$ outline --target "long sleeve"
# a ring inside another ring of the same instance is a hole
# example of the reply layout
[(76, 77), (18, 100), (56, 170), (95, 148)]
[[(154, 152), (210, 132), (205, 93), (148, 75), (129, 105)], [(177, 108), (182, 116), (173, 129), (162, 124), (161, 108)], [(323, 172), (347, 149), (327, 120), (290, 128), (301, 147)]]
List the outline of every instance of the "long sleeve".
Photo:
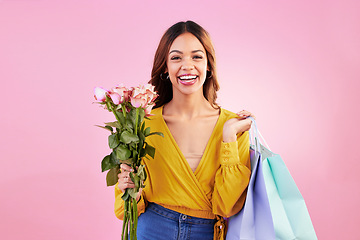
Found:
[[(118, 187), (118, 182), (115, 186), (115, 197), (114, 210), (116, 217), (120, 219), (121, 220), (123, 220), (124, 212), (124, 202), (121, 197), (122, 197), (123, 193), (122, 192)], [(139, 215), (145, 211), (146, 203), (144, 192), (143, 191), (140, 199), (137, 204), (138, 210), (138, 215)]]
[(212, 199), (213, 213), (225, 217), (229, 217), (240, 211), (245, 201), (246, 195), (246, 191), (249, 181), (251, 172), (249, 146), (250, 148), (249, 140), (249, 136), (248, 132), (244, 132), (237, 140), (238, 141), (227, 143), (221, 142), (220, 153), (220, 167), (216, 172), (214, 189)]

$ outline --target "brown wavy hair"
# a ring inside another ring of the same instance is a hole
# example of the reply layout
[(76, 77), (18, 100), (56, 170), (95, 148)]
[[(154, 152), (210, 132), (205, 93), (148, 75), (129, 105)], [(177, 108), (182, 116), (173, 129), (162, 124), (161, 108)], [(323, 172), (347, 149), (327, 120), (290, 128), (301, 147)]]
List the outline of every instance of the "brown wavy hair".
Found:
[(172, 84), (168, 78), (167, 80), (165, 76), (167, 58), (171, 46), (174, 40), (180, 35), (187, 32), (193, 34), (202, 44), (206, 52), (208, 68), (211, 74), (207, 74), (203, 87), (203, 92), (204, 96), (207, 100), (215, 109), (219, 108), (216, 102), (217, 96), (217, 92), (220, 88), (217, 80), (215, 52), (212, 42), (207, 31), (195, 22), (191, 21), (187, 21), (185, 22), (179, 22), (170, 27), (164, 34), (161, 39), (155, 54), (151, 76), (149, 83), (155, 86), (155, 90), (159, 95), (157, 99), (155, 108), (160, 107), (172, 100), (173, 96)]

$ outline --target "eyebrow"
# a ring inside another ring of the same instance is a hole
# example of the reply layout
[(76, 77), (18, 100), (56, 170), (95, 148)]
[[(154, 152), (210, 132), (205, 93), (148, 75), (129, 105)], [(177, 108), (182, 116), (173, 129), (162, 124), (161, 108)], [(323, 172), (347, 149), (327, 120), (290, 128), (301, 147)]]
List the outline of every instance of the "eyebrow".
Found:
[[(170, 54), (174, 52), (182, 54), (184, 53), (178, 50), (173, 50), (168, 53)], [(193, 53), (200, 52), (205, 53), (201, 50), (195, 50), (190, 53)]]

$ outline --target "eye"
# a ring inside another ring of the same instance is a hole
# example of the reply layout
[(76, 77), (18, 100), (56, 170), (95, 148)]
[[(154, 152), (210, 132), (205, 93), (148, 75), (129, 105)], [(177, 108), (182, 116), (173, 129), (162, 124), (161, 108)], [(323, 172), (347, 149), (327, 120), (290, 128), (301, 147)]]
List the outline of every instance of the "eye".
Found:
[(173, 56), (169, 59), (172, 60), (180, 60), (180, 57), (178, 56)]
[(204, 58), (200, 55), (196, 55), (192, 58), (197, 59), (202, 59)]

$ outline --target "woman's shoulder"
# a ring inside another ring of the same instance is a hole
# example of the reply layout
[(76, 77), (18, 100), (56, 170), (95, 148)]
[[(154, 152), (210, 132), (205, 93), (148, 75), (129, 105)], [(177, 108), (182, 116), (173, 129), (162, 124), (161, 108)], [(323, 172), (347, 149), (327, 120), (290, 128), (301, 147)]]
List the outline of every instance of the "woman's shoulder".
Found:
[(146, 124), (155, 123), (159, 123), (157, 122), (161, 121), (162, 117), (162, 107), (157, 107), (159, 108), (152, 109), (150, 113), (145, 120), (146, 122)]
[(151, 116), (149, 117), (156, 117), (161, 116), (162, 112), (162, 106), (152, 109), (150, 114)]
[(237, 114), (231, 111), (221, 107), (220, 110), (221, 108), (221, 113), (225, 119), (229, 119), (232, 118), (237, 117)]

